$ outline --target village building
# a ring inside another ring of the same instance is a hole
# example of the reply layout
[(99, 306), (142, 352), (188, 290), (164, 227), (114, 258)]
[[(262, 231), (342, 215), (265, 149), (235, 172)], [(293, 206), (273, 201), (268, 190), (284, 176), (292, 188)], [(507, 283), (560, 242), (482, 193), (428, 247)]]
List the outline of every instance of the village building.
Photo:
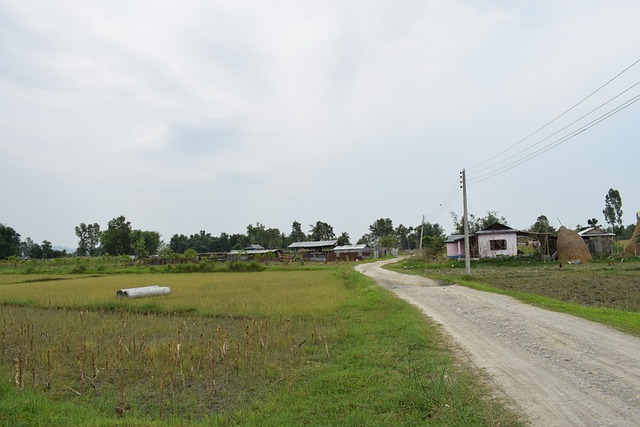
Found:
[(607, 232), (599, 227), (590, 227), (578, 232), (578, 235), (583, 238), (592, 256), (596, 258), (611, 254), (613, 249), (613, 241), (615, 234)]
[(478, 249), (480, 258), (503, 256), (517, 256), (517, 230), (499, 223), (495, 223), (476, 233)]
[[(502, 256), (516, 256), (518, 252), (517, 245), (517, 237), (518, 231), (505, 225), (499, 223), (495, 223), (469, 236), (469, 245), (471, 258), (484, 258)], [(447, 238), (445, 242), (448, 258), (455, 259), (465, 258), (465, 252), (464, 235), (452, 235)]]
[(338, 239), (334, 240), (314, 241), (295, 242), (291, 243), (288, 247), (292, 258), (298, 258), (306, 261), (327, 262), (334, 261), (336, 258), (334, 251), (338, 244)]
[(347, 245), (337, 246), (332, 250), (336, 256), (337, 260), (361, 260), (369, 258), (371, 255), (371, 250), (369, 246), (365, 244), (358, 244), (354, 245)]

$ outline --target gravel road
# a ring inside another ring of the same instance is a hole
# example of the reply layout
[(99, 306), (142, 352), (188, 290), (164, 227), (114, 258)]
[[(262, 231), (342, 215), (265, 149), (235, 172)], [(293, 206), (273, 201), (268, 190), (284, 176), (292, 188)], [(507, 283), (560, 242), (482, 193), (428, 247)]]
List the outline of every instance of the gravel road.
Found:
[(533, 426), (640, 426), (640, 339), (592, 322), (528, 305), (506, 296), (482, 292), (456, 285), (442, 286), (427, 278), (396, 273), (380, 268), (384, 264), (395, 260), (357, 265), (357, 270), (375, 279), (378, 284), (419, 308), (430, 318), (442, 325), (476, 366), (486, 372), (489, 378), (525, 415)]

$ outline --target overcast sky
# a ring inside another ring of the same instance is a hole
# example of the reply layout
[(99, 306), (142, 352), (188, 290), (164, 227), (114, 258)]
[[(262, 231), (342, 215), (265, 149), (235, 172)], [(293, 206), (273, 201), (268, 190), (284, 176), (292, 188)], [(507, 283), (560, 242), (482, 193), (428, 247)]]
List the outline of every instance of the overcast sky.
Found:
[[(337, 234), (348, 232), (355, 244), (377, 218), (391, 218), (394, 225), (416, 226), (423, 217), (452, 231), (451, 211), (462, 214), (462, 198), (457, 185), (460, 170), (468, 169), (470, 212), (480, 216), (495, 210), (514, 228), (528, 228), (544, 213), (557, 228), (560, 222), (572, 228), (595, 216), (603, 224), (604, 197), (612, 187), (622, 195), (625, 225), (633, 223), (640, 204), (637, 173), (640, 168), (640, 101), (559, 145), (551, 145), (640, 93), (636, 86), (572, 126), (573, 122), (640, 81), (640, 64), (636, 64), (568, 113), (523, 142), (524, 138), (553, 120), (640, 59), (640, 3), (636, 0), (582, 1), (491, 1), (487, 0), (407, 1), (96, 1), (0, 0), (0, 222), (38, 243), (46, 239), (57, 245), (76, 248), (75, 225), (98, 222), (104, 230), (109, 220), (123, 214), (135, 229), (159, 231), (167, 243), (173, 234), (213, 233), (245, 233), (247, 225), (258, 222), (288, 234), (295, 219), (306, 232), (315, 221), (329, 222)], [(519, 166), (518, 159), (549, 147)]]

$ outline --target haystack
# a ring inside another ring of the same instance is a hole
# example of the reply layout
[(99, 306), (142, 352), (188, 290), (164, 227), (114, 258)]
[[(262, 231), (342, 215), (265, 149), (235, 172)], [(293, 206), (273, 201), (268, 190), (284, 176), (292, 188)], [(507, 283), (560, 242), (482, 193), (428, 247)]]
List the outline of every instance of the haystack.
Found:
[(640, 218), (637, 223), (632, 237), (627, 243), (624, 250), (626, 255), (631, 255), (636, 256), (640, 255), (640, 243), (638, 243), (638, 239), (640, 236)]
[(563, 226), (561, 226), (558, 232), (557, 245), (558, 261), (565, 262), (579, 260), (582, 262), (587, 262), (591, 260), (591, 255), (584, 240), (575, 232), (570, 230)]

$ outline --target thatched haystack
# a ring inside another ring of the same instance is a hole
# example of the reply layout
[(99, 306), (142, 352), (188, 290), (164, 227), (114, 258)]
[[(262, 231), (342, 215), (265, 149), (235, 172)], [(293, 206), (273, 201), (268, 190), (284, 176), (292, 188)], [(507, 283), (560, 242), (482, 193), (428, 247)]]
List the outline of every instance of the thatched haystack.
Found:
[(558, 260), (564, 262), (580, 260), (582, 262), (586, 262), (591, 261), (592, 257), (583, 238), (579, 236), (576, 232), (570, 230), (563, 226), (561, 226), (558, 232), (557, 245)]
[(632, 255), (636, 256), (640, 255), (640, 243), (637, 243), (637, 240), (640, 236), (640, 218), (637, 223), (632, 237), (627, 243), (624, 250), (626, 255)]

